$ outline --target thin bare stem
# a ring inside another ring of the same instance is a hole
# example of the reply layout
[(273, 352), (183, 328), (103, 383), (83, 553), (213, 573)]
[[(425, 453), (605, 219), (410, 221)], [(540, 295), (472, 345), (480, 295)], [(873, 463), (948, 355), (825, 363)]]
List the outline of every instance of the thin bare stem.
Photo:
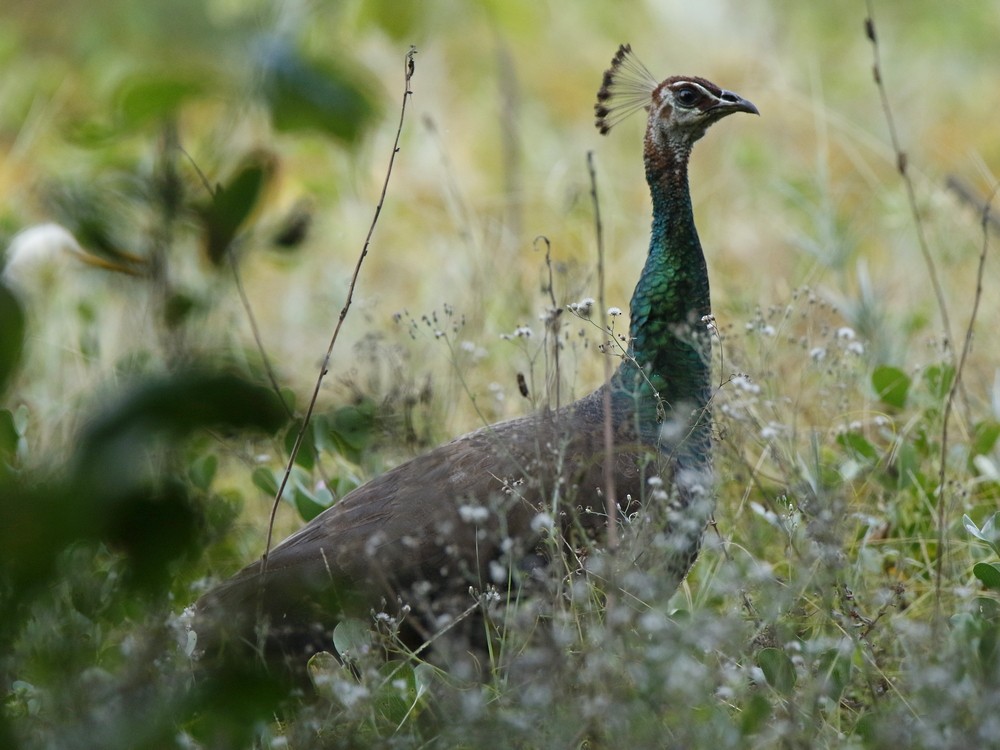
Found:
[(920, 248), (937, 302), (945, 339), (945, 348), (956, 370), (947, 399), (943, 417), (937, 505), (937, 549), (935, 567), (935, 627), (940, 619), (944, 561), (947, 553), (947, 539), (946, 530), (948, 509), (946, 479), (948, 474), (946, 464), (949, 422), (957, 394), (964, 393), (961, 374), (971, 343), (972, 334), (981, 294), (981, 282), (988, 241), (989, 201), (983, 214), (984, 239), (980, 262), (977, 290), (961, 356), (957, 363), (947, 306), (934, 261), (930, 252), (917, 203), (914, 185), (908, 173), (906, 153), (901, 148), (881, 70), (880, 53), (874, 13), (874, 0), (866, 0), (868, 12), (864, 27), (873, 50), (873, 76), (879, 92), (897, 162), (897, 168), (904, 182)]
[(879, 46), (874, 15), (874, 0), (867, 0), (868, 15), (865, 21), (865, 31), (873, 49), (873, 77), (878, 90), (886, 120), (892, 146), (896, 156), (896, 167), (904, 182), (917, 236), (919, 248), (924, 260), (936, 299), (944, 332), (946, 348), (954, 363), (954, 353), (952, 333), (944, 292), (940, 282), (935, 262), (931, 255), (918, 205), (913, 181), (908, 172), (908, 161), (906, 152), (902, 149), (887, 91), (883, 80)]
[[(243, 308), (246, 313), (257, 348), (261, 356), (263, 365), (269, 380), (287, 415), (291, 418), (293, 414), (281, 394), (281, 390), (263, 342), (255, 316), (248, 296), (243, 285), (234, 247), (230, 246), (227, 251), (234, 280)], [(178, 146), (179, 151), (186, 157), (198, 176), (209, 195), (215, 196), (217, 191), (191, 155), (184, 149)]]
[(261, 357), (263, 366), (271, 385), (290, 419), (294, 416), (290, 408), (282, 396), (280, 386), (265, 347), (250, 301), (243, 284), (236, 255), (235, 248), (231, 247), (227, 252), (236, 288), (251, 328), (254, 340)]
[(545, 245), (545, 261), (548, 279), (547, 290), (551, 306), (545, 317), (546, 338), (551, 331), (552, 337), (552, 347), (554, 378), (554, 390), (555, 400), (554, 407), (557, 411), (561, 405), (561, 377), (559, 351), (560, 347), (560, 335), (562, 310), (557, 303), (554, 291), (554, 277), (551, 256), (551, 241), (546, 237), (541, 235), (534, 240), (536, 245), (541, 240)]
[(414, 57), (417, 49), (411, 46), (405, 57), (404, 70), (405, 83), (398, 126), (394, 142), (380, 196), (362, 249), (357, 261), (348, 289), (346, 300), (341, 310), (318, 376), (304, 419), (289, 456), (285, 471), (273, 502), (270, 514), (265, 549), (262, 559), (261, 574), (266, 573), (268, 556), (270, 552), (275, 518), (280, 499), (288, 482), (295, 460), (316, 405), (323, 380), (327, 374), (333, 350), (350, 307), (363, 262), (368, 253), (372, 237), (384, 204), (395, 158), (400, 149), (399, 144), (408, 101), (412, 94), (411, 82), (415, 69)]
[[(605, 458), (604, 463), (605, 505), (607, 513), (608, 537), (608, 548), (614, 550), (618, 545), (617, 520), (617, 502), (614, 469), (614, 434), (612, 420), (610, 383), (612, 375), (610, 358), (604, 357), (604, 379), (605, 385), (603, 393), (604, 425), (603, 431)], [(591, 185), (591, 195), (594, 208), (595, 227), (598, 261), (598, 293), (600, 310), (605, 335), (610, 329), (605, 294), (605, 261), (603, 231), (597, 187), (597, 180), (593, 157), (593, 152), (587, 152), (588, 169)]]
[(949, 175), (946, 180), (946, 187), (955, 193), (960, 201), (974, 208), (980, 215), (985, 217), (988, 224), (995, 231), (1000, 232), (1000, 216), (991, 210), (990, 205), (992, 198), (984, 200), (970, 184), (956, 175)]
[(939, 468), (938, 529), (938, 549), (935, 572), (935, 606), (936, 614), (935, 623), (940, 622), (941, 600), (943, 585), (943, 564), (945, 555), (947, 538), (945, 531), (947, 512), (945, 485), (946, 478), (949, 430), (949, 424), (954, 402), (961, 383), (965, 365), (972, 346), (975, 325), (983, 292), (983, 282), (989, 243), (989, 229), (992, 203), (1000, 188), (998, 184), (986, 200), (981, 211), (982, 242), (976, 278), (976, 286), (970, 318), (966, 330), (962, 349), (945, 405), (942, 420), (942, 435)]

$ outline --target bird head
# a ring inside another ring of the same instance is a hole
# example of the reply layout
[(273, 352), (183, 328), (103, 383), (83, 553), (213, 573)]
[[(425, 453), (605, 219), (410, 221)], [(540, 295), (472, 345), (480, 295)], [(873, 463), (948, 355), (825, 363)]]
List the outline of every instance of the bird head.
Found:
[(737, 112), (760, 114), (755, 105), (738, 95), (700, 77), (674, 76), (658, 82), (647, 69), (634, 55), (629, 45), (622, 45), (614, 57), (610, 68), (605, 72), (595, 108), (596, 125), (602, 134), (606, 134), (612, 127), (633, 112), (641, 108), (649, 113), (649, 136), (677, 147), (688, 148), (704, 134), (708, 127), (727, 115)]
[(697, 77), (675, 76), (662, 81), (651, 93), (651, 102), (648, 106), (651, 130), (655, 130), (670, 140), (682, 140), (690, 145), (703, 135), (709, 126), (728, 115), (737, 112), (760, 114), (754, 104), (730, 91), (724, 90), (708, 80)]

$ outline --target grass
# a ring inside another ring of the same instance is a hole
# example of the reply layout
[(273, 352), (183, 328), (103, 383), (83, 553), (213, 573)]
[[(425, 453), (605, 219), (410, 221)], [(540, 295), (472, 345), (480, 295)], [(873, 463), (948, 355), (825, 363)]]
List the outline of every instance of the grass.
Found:
[[(104, 219), (75, 229), (82, 245), (109, 261), (164, 258), (135, 277), (68, 260), (38, 265), (25, 277), (28, 345), (4, 396), (0, 435), (5, 529), (0, 535), (4, 700), (0, 737), (4, 746), (393, 747), (948, 747), (997, 743), (998, 553), (981, 529), (998, 509), (998, 416), (988, 334), (999, 313), (995, 295), (976, 293), (997, 238), (945, 184), (957, 172), (985, 202), (997, 179), (988, 169), (1000, 149), (984, 103), (981, 58), (991, 49), (997, 20), (982, 10), (911, 3), (904, 14), (875, 4), (883, 91), (871, 79), (872, 52), (861, 3), (810, 8), (775, 2), (751, 15), (722, 2), (685, 17), (636, 5), (648, 24), (584, 5), (570, 14), (533, 4), (454, 12), (437, 5), (402, 19), (360, 6), (293, 19), (302, 47), (321, 57), (327, 28), (385, 89), (361, 142), (274, 127), (237, 63), (254, 23), (234, 9), (228, 21), (180, 12), (175, 22), (209, 25), (180, 37), (211, 95), (182, 99), (177, 124), (182, 144), (213, 185), (238, 193), (237, 175), (246, 164), (277, 164), (268, 186), (237, 209), (234, 258), (285, 402), (302, 417), (384, 174), (402, 55), (417, 41), (414, 93), (388, 198), (299, 461), (288, 461), (298, 422), (282, 420), (230, 269), (203, 249), (211, 196), (185, 157), (162, 150), (160, 118), (123, 122), (119, 86), (133, 72), (156, 68), (157, 51), (128, 38), (88, 63), (86, 33), (32, 51), (16, 38), (0, 45), (13, 73), (3, 82), (7, 157), (0, 169), (1, 225), (7, 234), (52, 217)], [(625, 39), (654, 71), (703, 73), (758, 103), (761, 121), (720, 124), (696, 149), (691, 182), (715, 300), (717, 508), (698, 562), (676, 592), (638, 520), (621, 518), (621, 548), (559, 565), (535, 597), (512, 601), (504, 588), (474, 592), (464, 624), (481, 628), (486, 647), (479, 663), (426, 661), (395, 637), (403, 612), (391, 606), (370, 624), (350, 621), (332, 635), (351, 668), (320, 658), (312, 666), (316, 695), (288, 694), (272, 675), (250, 673), (195, 680), (179, 612), (206, 587), (261, 553), (270, 500), (288, 462), (292, 502), (278, 512), (277, 539), (325, 502), (403, 459), (467, 429), (589, 392), (603, 377), (600, 327), (564, 312), (558, 330), (539, 317), (598, 294), (592, 203), (585, 154), (594, 151), (607, 249), (606, 305), (624, 307), (647, 240), (647, 199), (639, 165), (637, 124), (599, 141), (587, 117), (602, 65)], [(312, 204), (312, 222), (301, 244), (273, 243), (300, 206)], [(239, 375), (224, 390), (193, 362)], [(26, 10), (11, 10), (18, 30), (45, 24)], [(173, 212), (170, 170), (181, 176), (183, 209)], [(882, 93), (893, 112), (899, 145), (889, 142)], [(231, 66), (213, 65), (206, 38)], [(184, 412), (191, 401), (215, 408)]]

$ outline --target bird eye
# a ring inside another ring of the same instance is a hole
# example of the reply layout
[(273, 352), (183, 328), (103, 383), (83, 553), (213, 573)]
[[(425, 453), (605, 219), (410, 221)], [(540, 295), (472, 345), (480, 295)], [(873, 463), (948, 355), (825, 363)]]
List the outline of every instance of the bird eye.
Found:
[(685, 87), (681, 88), (675, 93), (675, 100), (681, 105), (687, 107), (693, 107), (699, 98), (697, 90), (689, 86)]

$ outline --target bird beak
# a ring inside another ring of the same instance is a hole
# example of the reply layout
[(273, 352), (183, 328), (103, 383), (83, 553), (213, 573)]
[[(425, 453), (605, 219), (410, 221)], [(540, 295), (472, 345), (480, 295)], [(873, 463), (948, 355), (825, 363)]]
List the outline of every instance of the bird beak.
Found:
[(723, 90), (719, 98), (719, 102), (711, 107), (709, 111), (716, 111), (721, 115), (725, 115), (737, 112), (742, 112), (759, 115), (759, 111), (754, 104), (735, 93), (727, 90)]

